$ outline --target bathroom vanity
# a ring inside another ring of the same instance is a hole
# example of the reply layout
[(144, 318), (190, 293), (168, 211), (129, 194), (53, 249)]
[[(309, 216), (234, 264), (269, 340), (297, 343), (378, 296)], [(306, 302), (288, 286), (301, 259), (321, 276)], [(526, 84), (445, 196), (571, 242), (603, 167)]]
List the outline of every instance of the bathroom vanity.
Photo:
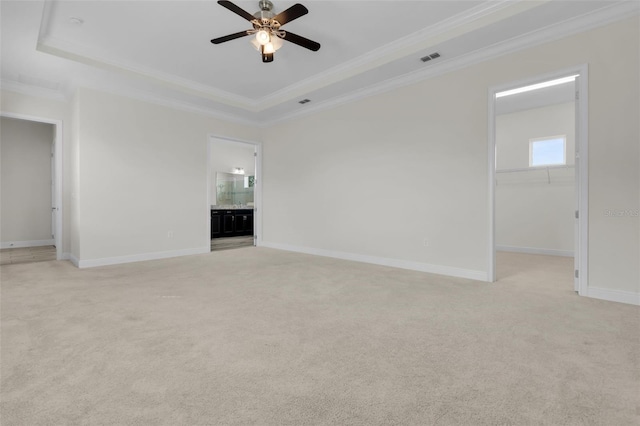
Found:
[(253, 209), (241, 208), (225, 208), (227, 209), (211, 208), (211, 239), (216, 238), (253, 235)]

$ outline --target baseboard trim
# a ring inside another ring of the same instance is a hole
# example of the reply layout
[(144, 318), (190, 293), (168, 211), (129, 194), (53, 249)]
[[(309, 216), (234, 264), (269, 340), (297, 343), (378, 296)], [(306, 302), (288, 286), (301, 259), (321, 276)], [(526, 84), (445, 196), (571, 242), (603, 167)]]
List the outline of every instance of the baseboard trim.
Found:
[(497, 245), (496, 248), (497, 251), (511, 252), (531, 254), (546, 255), (568, 257), (574, 257), (574, 251), (570, 250), (547, 249), (543, 248), (522, 247)]
[(640, 293), (609, 289), (598, 288), (590, 287), (587, 292), (587, 297), (604, 300), (640, 306)]
[(145, 253), (133, 255), (83, 260), (79, 259), (72, 255), (71, 256), (71, 260), (73, 264), (80, 268), (86, 268), (136, 262), (169, 258), (208, 253), (210, 252), (210, 246), (205, 247), (159, 252)]
[(70, 253), (69, 254), (69, 259), (72, 264), (77, 267), (79, 267), (79, 259), (74, 255)]
[(15, 248), (38, 247), (42, 246), (55, 245), (55, 239), (50, 239), (48, 240), (38, 240), (20, 241), (16, 241), (0, 242), (0, 249)]
[(59, 260), (71, 260), (71, 254), (67, 252), (63, 252)]
[(463, 278), (481, 281), (488, 281), (488, 277), (486, 271), (481, 271), (464, 269), (439, 265), (435, 265), (419, 262), (373, 256), (335, 251), (315, 248), (304, 247), (285, 244), (261, 241), (259, 246), (281, 250), (308, 254), (339, 259), (379, 265), (430, 273), (441, 275)]

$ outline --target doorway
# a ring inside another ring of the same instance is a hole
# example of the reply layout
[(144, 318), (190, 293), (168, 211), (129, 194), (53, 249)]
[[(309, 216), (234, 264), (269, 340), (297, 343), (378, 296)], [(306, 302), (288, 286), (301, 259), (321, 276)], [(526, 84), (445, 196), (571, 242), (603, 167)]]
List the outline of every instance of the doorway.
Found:
[(573, 282), (573, 290), (585, 296), (587, 287), (587, 132), (587, 66), (582, 66), (490, 89), (489, 94), (489, 172), (490, 215), (489, 280), (493, 282), (497, 279), (496, 260), (520, 265), (546, 263), (551, 270), (553, 264), (566, 273), (563, 282)]
[(2, 238), (3, 260), (12, 263), (27, 261), (58, 260), (63, 259), (62, 242), (62, 121), (11, 113), (0, 112), (0, 116), (3, 122), (2, 130), (3, 152), (3, 198), (2, 207), (3, 227)]
[(261, 199), (260, 158), (261, 146), (257, 143), (232, 139), (211, 135), (209, 139), (208, 150), (208, 171), (207, 194), (210, 221), (208, 231), (211, 251), (215, 251), (254, 246), (258, 244), (261, 230), (259, 220), (261, 212), (259, 206)]

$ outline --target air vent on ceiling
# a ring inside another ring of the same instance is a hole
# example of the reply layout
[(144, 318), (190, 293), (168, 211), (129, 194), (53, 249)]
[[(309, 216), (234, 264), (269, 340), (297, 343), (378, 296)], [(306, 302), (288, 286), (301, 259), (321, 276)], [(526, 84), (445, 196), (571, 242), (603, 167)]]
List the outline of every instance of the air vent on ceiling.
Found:
[(304, 99), (298, 102), (301, 104), (305, 104), (309, 102), (311, 102), (311, 100), (309, 99)]
[(440, 57), (440, 54), (437, 52), (435, 52), (431, 54), (420, 58), (422, 62), (426, 62)]

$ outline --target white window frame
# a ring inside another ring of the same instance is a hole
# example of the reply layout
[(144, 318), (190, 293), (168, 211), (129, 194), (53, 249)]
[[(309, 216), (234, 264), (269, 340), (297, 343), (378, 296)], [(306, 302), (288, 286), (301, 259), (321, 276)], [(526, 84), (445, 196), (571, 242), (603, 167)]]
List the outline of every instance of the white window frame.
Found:
[[(529, 167), (534, 168), (540, 168), (558, 166), (562, 166), (567, 164), (567, 140), (566, 135), (557, 135), (555, 136), (550, 136), (537, 138), (533, 138), (529, 139)], [(557, 139), (563, 139), (563, 156), (562, 163), (551, 164), (537, 165), (533, 165), (533, 147), (534, 143), (542, 141), (554, 140)]]

